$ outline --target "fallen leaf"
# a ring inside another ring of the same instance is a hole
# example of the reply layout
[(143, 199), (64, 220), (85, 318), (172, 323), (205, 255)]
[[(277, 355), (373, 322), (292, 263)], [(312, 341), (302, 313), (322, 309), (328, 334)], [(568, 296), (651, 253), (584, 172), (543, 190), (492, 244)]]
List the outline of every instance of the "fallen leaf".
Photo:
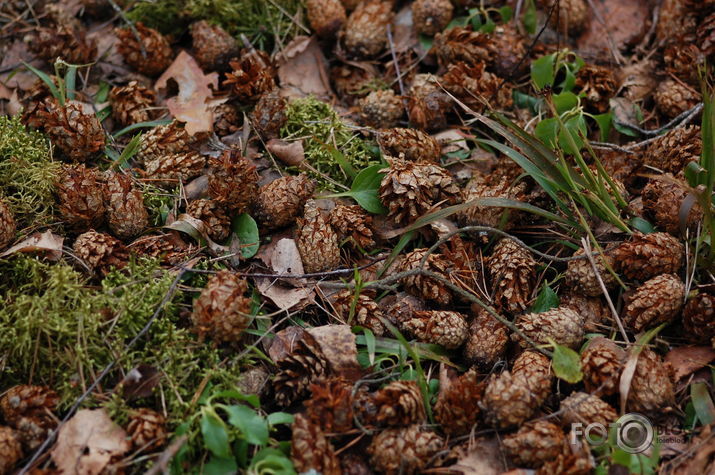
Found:
[(413, 26), (413, 21), (412, 6), (407, 3), (395, 16), (392, 23), (392, 29), (394, 49), (396, 53), (402, 53), (418, 46), (419, 42), (415, 28)]
[(35, 59), (35, 56), (29, 52), (27, 43), (21, 40), (17, 40), (10, 45), (5, 51), (0, 64), (0, 70), (5, 71), (0, 76), (0, 82), (9, 88), (19, 88), (25, 91), (30, 89), (38, 79), (36, 75), (22, 67), (22, 61), (27, 62), (33, 66), (38, 67), (42, 67), (42, 62)]
[(287, 310), (296, 308), (305, 305), (310, 302), (313, 292), (311, 288), (303, 288), (289, 287), (280, 283), (277, 279), (265, 278), (255, 278), (254, 280), (257, 288), (262, 295), (270, 299), (276, 306), (282, 310)]
[(672, 365), (675, 372), (676, 379), (680, 379), (691, 374), (709, 363), (715, 359), (715, 350), (708, 346), (685, 346), (672, 349), (666, 356), (664, 360)]
[(282, 162), (290, 166), (298, 166), (305, 158), (302, 139), (300, 140), (289, 142), (279, 139), (270, 139), (266, 145), (266, 149)]
[[(616, 50), (622, 51), (640, 41), (650, 25), (651, 8), (647, 0), (601, 0), (597, 2), (590, 2), (590, 8), (595, 8), (597, 12), (590, 12), (592, 18), (586, 30), (577, 40), (578, 52), (583, 57), (599, 56), (603, 58), (610, 57), (609, 41)], [(602, 23), (596, 15), (601, 15)]]
[(349, 325), (325, 325), (318, 327), (311, 328), (307, 330), (317, 341), (330, 364), (333, 371), (336, 375), (344, 377), (353, 382), (362, 376), (362, 370), (357, 358), (357, 353), (356, 338)]
[[(270, 257), (270, 265), (273, 271), (277, 274), (286, 274), (299, 275), (304, 273), (302, 261), (297, 245), (294, 239), (284, 238), (277, 242)], [(288, 281), (293, 283), (306, 281), (303, 279), (291, 279)]]
[(53, 234), (50, 230), (43, 233), (34, 233), (34, 234), (3, 252), (0, 257), (4, 257), (18, 252), (25, 253), (39, 253), (44, 255), (44, 257), (51, 261), (56, 261), (60, 259), (62, 255), (62, 250), (64, 237)]
[(210, 238), (204, 222), (187, 214), (180, 214), (177, 219), (170, 222), (167, 218), (167, 223), (164, 228), (184, 233), (190, 236), (199, 243), (206, 246), (211, 253), (218, 257), (229, 255), (228, 261), (233, 265), (238, 265), (240, 258), (240, 243), (233, 239), (230, 242), (228, 247), (217, 243)]
[(130, 449), (131, 445), (126, 433), (122, 428), (115, 424), (103, 409), (89, 410), (80, 410), (65, 424), (59, 430), (56, 443), (51, 453), (51, 457), (60, 473), (67, 475), (97, 475), (103, 472), (112, 459), (116, 460)]
[(502, 460), (500, 444), (496, 438), (482, 439), (477, 439), (465, 452), (454, 465), (447, 467), (450, 473), (458, 473), (462, 475), (498, 475), (503, 473), (506, 468)]
[(290, 326), (277, 332), (274, 337), (268, 352), (269, 357), (274, 361), (282, 360), (288, 354), (292, 353), (296, 341), (304, 338), (305, 332), (303, 328), (296, 326)]
[(312, 95), (320, 99), (330, 99), (332, 95), (327, 67), (327, 61), (315, 37), (296, 36), (277, 57), (278, 69), (278, 76), (284, 93), (291, 97), (301, 97)]
[(124, 397), (128, 400), (132, 400), (138, 398), (144, 398), (149, 397), (153, 394), (153, 390), (158, 384), (161, 379), (162, 373), (152, 365), (140, 364), (128, 372), (121, 383)]
[(211, 131), (213, 126), (213, 109), (218, 105), (226, 101), (228, 97), (218, 98), (213, 98), (213, 90), (218, 90), (218, 73), (212, 73), (205, 75), (194, 58), (183, 50), (156, 82), (155, 89), (165, 89), (170, 78), (175, 80), (179, 88), (179, 92), (177, 96), (167, 99), (166, 104), (173, 117), (182, 122), (186, 123), (186, 131), (191, 135), (198, 133)]
[(440, 143), (442, 147), (442, 154), (444, 154), (462, 149), (465, 150), (470, 150), (464, 135), (458, 129), (447, 129), (431, 136)]

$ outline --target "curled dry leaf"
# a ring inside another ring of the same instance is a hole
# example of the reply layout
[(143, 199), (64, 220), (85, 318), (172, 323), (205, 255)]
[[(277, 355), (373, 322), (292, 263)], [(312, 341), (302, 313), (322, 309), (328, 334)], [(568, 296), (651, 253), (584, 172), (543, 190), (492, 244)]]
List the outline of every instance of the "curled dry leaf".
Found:
[(283, 91), (293, 97), (303, 97), (311, 94), (318, 98), (326, 99), (332, 96), (327, 67), (327, 61), (315, 37), (297, 36), (285, 47), (278, 57), (278, 75)]
[(302, 140), (290, 142), (278, 139), (270, 139), (266, 145), (266, 148), (282, 162), (290, 166), (297, 166), (301, 164), (305, 158), (303, 144)]
[(41, 254), (50, 261), (56, 261), (60, 259), (62, 255), (62, 250), (64, 237), (53, 234), (50, 230), (43, 233), (34, 233), (29, 237), (0, 254), (1, 258), (16, 253), (37, 253)]
[(665, 360), (671, 364), (675, 372), (676, 381), (677, 380), (689, 375), (708, 364), (715, 359), (715, 351), (712, 347), (704, 346), (684, 346), (672, 349), (666, 356)]
[[(271, 300), (275, 305), (284, 310), (290, 309), (300, 304), (305, 304), (312, 298), (313, 292), (312, 288), (300, 287), (306, 281), (303, 279), (256, 278), (255, 283), (260, 293)], [(284, 238), (276, 242), (273, 246), (267, 258), (272, 270), (277, 274), (304, 274), (302, 261), (296, 244), (293, 239)]]

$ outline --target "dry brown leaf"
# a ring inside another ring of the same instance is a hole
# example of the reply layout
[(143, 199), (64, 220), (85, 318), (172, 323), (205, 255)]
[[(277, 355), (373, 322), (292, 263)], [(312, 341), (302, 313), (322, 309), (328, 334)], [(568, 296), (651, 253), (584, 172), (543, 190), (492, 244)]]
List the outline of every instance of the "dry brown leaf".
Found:
[(327, 61), (318, 44), (316, 37), (296, 36), (278, 56), (278, 76), (284, 93), (291, 97), (303, 97), (311, 94), (320, 99), (329, 99), (332, 95), (327, 67)]
[(289, 326), (284, 329), (279, 331), (276, 333), (268, 350), (269, 357), (274, 361), (282, 360), (287, 355), (293, 351), (292, 349), (296, 341), (302, 339), (305, 331), (303, 328), (296, 326)]
[[(255, 283), (260, 293), (271, 300), (279, 308), (286, 310), (305, 304), (313, 298), (313, 287), (298, 287), (305, 283), (305, 279), (256, 278)], [(293, 239), (284, 238), (279, 240), (272, 248), (271, 252), (267, 259), (272, 270), (277, 274), (304, 274), (304, 269), (296, 243)]]
[(453, 465), (449, 467), (450, 473), (458, 473), (462, 475), (497, 475), (503, 473), (506, 468), (503, 463), (501, 456), (501, 449), (498, 441), (495, 437), (490, 439), (478, 439), (466, 450), (464, 455)]
[(349, 325), (323, 325), (325, 326), (315, 327), (307, 330), (317, 341), (330, 364), (333, 371), (336, 375), (344, 377), (351, 381), (359, 379), (363, 373), (357, 358), (357, 353), (356, 338)]
[(676, 380), (689, 375), (708, 364), (715, 359), (715, 350), (708, 346), (683, 346), (671, 350), (665, 357), (665, 361), (671, 363), (675, 372)]
[(5, 53), (0, 62), (0, 71), (6, 71), (0, 74), (0, 82), (9, 88), (19, 88), (25, 91), (30, 89), (38, 79), (36, 75), (25, 69), (22, 65), (23, 61), (27, 62), (36, 67), (41, 67), (42, 62), (35, 59), (34, 55), (29, 52), (28, 46), (23, 40), (17, 40), (10, 45), (5, 51)]
[(444, 154), (462, 149), (465, 150), (469, 150), (469, 147), (465, 138), (465, 135), (460, 131), (456, 129), (448, 129), (432, 135), (433, 138), (438, 141), (442, 147), (441, 153)]
[(300, 140), (289, 142), (279, 139), (270, 139), (266, 145), (266, 149), (282, 162), (290, 166), (298, 166), (305, 158), (302, 140)]
[(56, 443), (51, 453), (52, 459), (60, 472), (66, 475), (97, 475), (103, 472), (112, 459), (117, 460), (130, 449), (131, 445), (124, 430), (113, 422), (104, 409), (88, 410), (79, 410), (66, 424), (59, 429)]
[(594, 14), (587, 29), (579, 38), (577, 42), (579, 54), (584, 57), (599, 56), (603, 58), (610, 57), (609, 40), (614, 48), (621, 51), (638, 42), (646, 32), (650, 24), (650, 18), (651, 14), (648, 0), (601, 0), (597, 2), (589, 2), (601, 17), (603, 24)]
[(120, 384), (124, 398), (128, 400), (150, 397), (153, 393), (153, 389), (157, 386), (161, 379), (163, 373), (153, 366), (145, 364), (140, 364), (128, 372)]
[(186, 123), (186, 131), (191, 135), (201, 132), (208, 132), (212, 130), (213, 124), (213, 109), (218, 105), (224, 102), (229, 98), (213, 98), (213, 90), (218, 90), (218, 73), (204, 74), (200, 67), (194, 58), (183, 50), (157, 81), (155, 85), (155, 89), (165, 89), (170, 78), (175, 80), (179, 88), (179, 92), (177, 96), (167, 99), (166, 104), (173, 117), (182, 122)]
[(53, 234), (50, 230), (43, 233), (34, 233), (34, 234), (3, 252), (0, 257), (4, 257), (18, 252), (25, 253), (39, 253), (44, 255), (44, 257), (51, 261), (56, 261), (60, 259), (62, 255), (62, 250), (64, 237)]
[(392, 23), (392, 28), (394, 49), (396, 53), (402, 53), (419, 46), (419, 40), (413, 24), (412, 5), (406, 4), (395, 16)]

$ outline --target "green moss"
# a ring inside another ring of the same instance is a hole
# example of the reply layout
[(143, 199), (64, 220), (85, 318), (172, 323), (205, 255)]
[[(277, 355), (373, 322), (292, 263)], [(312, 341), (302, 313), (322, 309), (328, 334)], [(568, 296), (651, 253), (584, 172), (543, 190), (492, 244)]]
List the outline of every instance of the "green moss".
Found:
[(60, 168), (60, 163), (52, 159), (48, 140), (41, 133), (27, 129), (21, 124), (19, 116), (11, 117), (0, 117), (0, 193), (12, 210), (20, 227), (47, 224), (52, 220), (54, 201), (53, 193), (55, 180)]
[(127, 17), (134, 22), (139, 21), (148, 26), (168, 35), (179, 35), (185, 30), (189, 20), (185, 15), (185, 0), (144, 0), (136, 2), (132, 9), (128, 12)]
[(293, 100), (287, 107), (287, 122), (281, 130), (281, 137), (285, 139), (302, 139), (307, 163), (317, 171), (304, 170), (319, 183), (320, 188), (337, 192), (335, 184), (331, 180), (347, 186), (351, 180), (335, 158), (327, 145), (331, 145), (338, 149), (354, 169), (359, 170), (379, 161), (372, 151), (369, 143), (362, 139), (350, 128), (345, 124), (334, 109), (328, 104), (311, 97)]

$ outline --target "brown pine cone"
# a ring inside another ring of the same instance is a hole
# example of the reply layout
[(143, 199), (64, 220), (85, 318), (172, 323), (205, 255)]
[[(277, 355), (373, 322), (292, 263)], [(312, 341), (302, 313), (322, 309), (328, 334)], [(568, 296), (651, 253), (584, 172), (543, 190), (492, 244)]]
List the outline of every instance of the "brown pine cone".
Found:
[(598, 395), (609, 396), (616, 394), (619, 390), (620, 377), (627, 357), (626, 352), (613, 341), (602, 337), (596, 337), (589, 341), (588, 345), (581, 354), (581, 365), (584, 375), (583, 380), (585, 388), (588, 392)]
[(546, 462), (536, 471), (536, 475), (592, 475), (595, 469), (594, 465), (589, 457), (578, 454), (574, 454), (567, 451)]
[(491, 255), (487, 260), (486, 264), (491, 280), (496, 306), (503, 311), (517, 314), (526, 310), (536, 283), (536, 270), (537, 264), (530, 252), (519, 245), (511, 239), (503, 238), (494, 247)]
[(447, 123), (447, 114), (452, 105), (452, 101), (450, 97), (442, 91), (441, 87), (437, 83), (438, 79), (434, 76), (430, 74), (416, 74), (409, 91), (407, 109), (409, 120), (411, 125), (419, 129), (426, 130), (439, 130), (445, 127)]
[(602, 321), (611, 319), (611, 312), (603, 298), (599, 297), (588, 297), (572, 289), (568, 291), (559, 293), (560, 303), (562, 306), (569, 307), (584, 318), (584, 329), (586, 333), (592, 332), (596, 333), (603, 328)]
[(710, 8), (710, 14), (701, 22), (696, 31), (697, 43), (703, 55), (707, 58), (711, 58), (715, 53), (715, 12)]
[(374, 57), (381, 53), (387, 44), (387, 26), (392, 20), (393, 14), (391, 1), (367, 0), (358, 5), (348, 18), (345, 24), (343, 36), (343, 44), (350, 55), (360, 58)]
[(278, 137), (281, 129), (287, 120), (286, 110), (288, 102), (285, 98), (281, 96), (279, 90), (273, 90), (262, 95), (251, 114), (251, 122), (256, 131), (261, 137), (265, 141)]
[(302, 473), (313, 470), (324, 475), (341, 475), (340, 462), (331, 443), (327, 439), (320, 425), (312, 422), (302, 414), (297, 414), (291, 427), (292, 432), (291, 449), (291, 459), (297, 472)]
[(388, 128), (395, 127), (403, 116), (404, 108), (402, 101), (391, 88), (384, 90), (378, 90), (370, 92), (367, 96), (359, 101), (360, 113), (363, 123), (368, 126), (375, 128)]
[(251, 298), (243, 296), (248, 292), (248, 286), (246, 281), (226, 270), (223, 270), (212, 276), (198, 298), (194, 301), (191, 319), (200, 336), (209, 335), (216, 342), (238, 342), (243, 332), (252, 322), (251, 309)]
[(682, 0), (664, 0), (661, 5), (660, 12), (656, 29), (656, 37), (659, 42), (666, 44), (677, 40), (690, 42), (695, 41), (695, 37), (694, 33), (697, 25), (697, 14)]
[(209, 157), (210, 170), (208, 176), (208, 193), (211, 198), (235, 214), (240, 214), (246, 211), (255, 199), (258, 192), (258, 176), (255, 165), (237, 151), (229, 150), (224, 152), (218, 157)]
[(436, 34), (433, 45), (433, 50), (442, 66), (446, 67), (450, 64), (459, 62), (463, 62), (469, 65), (476, 65), (482, 63), (491, 63), (496, 53), (495, 47), (489, 35), (461, 27), (454, 27), (443, 33)]
[(307, 0), (305, 5), (306, 9), (306, 13), (312, 30), (320, 37), (324, 39), (332, 39), (345, 22), (347, 18), (345, 8), (339, 0)]
[(310, 384), (312, 396), (304, 402), (307, 417), (313, 423), (319, 425), (323, 431), (330, 433), (340, 433), (348, 431), (353, 428), (353, 385), (341, 378), (331, 378), (321, 384)]
[[(582, 342), (584, 334), (583, 323), (583, 317), (570, 308), (561, 306), (541, 313), (531, 313), (519, 315), (516, 319), (515, 324), (524, 334), (538, 344), (549, 344), (549, 339), (553, 339), (556, 343), (575, 349)], [(522, 347), (526, 348), (530, 345), (515, 333), (511, 335), (513, 341), (519, 342)]]
[(390, 166), (381, 182), (379, 193), (381, 201), (388, 209), (388, 217), (402, 225), (411, 223), (425, 214), (442, 206), (446, 206), (457, 202), (459, 191), (458, 187), (447, 170), (435, 164), (411, 162), (400, 158), (386, 158)]
[[(452, 293), (443, 283), (432, 278), (417, 274), (403, 278), (401, 282), (406, 292), (429, 301), (433, 301), (442, 305), (448, 305), (452, 300)], [(431, 253), (425, 261), (424, 270), (432, 272), (439, 275), (447, 280), (451, 271), (451, 266), (449, 261), (440, 254)], [(422, 260), (428, 250), (426, 247), (421, 249), (416, 249), (405, 255), (399, 264), (398, 268), (398, 272), (403, 272), (419, 268)]]
[(148, 211), (144, 205), (143, 193), (135, 186), (131, 177), (121, 173), (111, 172), (107, 174), (106, 197), (107, 220), (110, 229), (118, 238), (127, 239), (141, 234), (149, 225)]
[(454, 8), (450, 0), (416, 0), (412, 5), (413, 24), (417, 33), (429, 36), (433, 36), (443, 30), (449, 24), (452, 19)]
[(53, 414), (59, 402), (59, 398), (56, 392), (47, 387), (27, 385), (18, 385), (9, 389), (0, 400), (0, 408), (5, 422), (16, 430), (15, 436), (25, 450), (34, 450), (44, 442), (50, 431), (56, 427), (57, 421)]
[(443, 446), (444, 442), (439, 436), (432, 432), (422, 430), (419, 425), (414, 424), (408, 427), (395, 429), (387, 429), (375, 436), (367, 450), (370, 455), (370, 462), (373, 469), (386, 475), (414, 475), (422, 471)]
[(612, 68), (600, 66), (593, 64), (586, 64), (578, 70), (576, 77), (576, 86), (584, 96), (585, 104), (593, 111), (599, 113), (607, 112), (610, 108), (609, 101), (615, 94), (619, 87), (618, 83)]
[(85, 64), (93, 62), (97, 55), (97, 46), (96, 41), (87, 39), (86, 33), (83, 29), (74, 27), (70, 25), (64, 25), (60, 24), (52, 27), (41, 27), (36, 30), (36, 34), (29, 38), (28, 45), (30, 50), (38, 57), (52, 64), (59, 58), (70, 64)]
[(684, 254), (684, 246), (678, 239), (664, 232), (657, 232), (648, 234), (634, 233), (630, 240), (620, 244), (612, 253), (615, 264), (620, 272), (630, 279), (644, 281), (661, 274), (668, 273), (677, 273), (682, 265)]
[(582, 392), (573, 392), (566, 398), (561, 401), (560, 406), (563, 422), (566, 426), (576, 423), (582, 423), (584, 426), (595, 423), (608, 427), (610, 423), (615, 422), (618, 418), (618, 414), (614, 408), (604, 401), (598, 396)]
[(694, 88), (685, 85), (672, 79), (668, 78), (658, 84), (657, 88), (653, 96), (657, 108), (662, 114), (668, 118), (674, 118), (697, 105), (702, 99), (701, 94)]
[(420, 423), (424, 421), (426, 417), (424, 402), (419, 386), (415, 381), (393, 381), (377, 391), (374, 398), (374, 403), (377, 408), (377, 414), (376, 419), (377, 423), (384, 426), (403, 427), (416, 423)]
[(92, 271), (101, 276), (107, 275), (113, 268), (120, 269), (127, 265), (129, 257), (129, 252), (122, 242), (107, 234), (90, 230), (78, 236), (74, 244), (73, 249), (78, 258), (82, 259), (89, 267)]
[(676, 274), (662, 274), (647, 281), (643, 284), (628, 298), (623, 320), (626, 326), (636, 332), (653, 327), (661, 323), (668, 322), (676, 318), (683, 307), (685, 298), (685, 285)]
[(526, 385), (529, 389), (532, 396), (536, 398), (536, 402), (540, 405), (550, 395), (553, 378), (553, 373), (551, 369), (551, 362), (549, 358), (538, 352), (529, 350), (521, 353), (513, 363), (511, 372), (514, 377), (523, 380)]
[(705, 342), (711, 339), (715, 334), (715, 296), (704, 292), (700, 292), (688, 299), (683, 312), (683, 325), (689, 337), (699, 342)]
[(274, 89), (276, 85), (274, 77), (276, 73), (275, 68), (269, 56), (264, 52), (260, 50), (242, 50), (240, 60), (232, 61), (229, 63), (233, 71), (226, 74), (226, 79), (223, 83), (223, 86), (229, 88), (231, 94), (236, 97), (240, 103), (254, 103), (258, 101), (262, 95)]
[(353, 250), (357, 252), (369, 250), (375, 246), (375, 242), (373, 238), (372, 223), (372, 216), (367, 213), (358, 205), (343, 205), (339, 204), (330, 212), (329, 219), (330, 223), (338, 234), (341, 244), (346, 244)]
[(696, 44), (690, 43), (679, 42), (666, 47), (663, 51), (663, 61), (665, 64), (667, 73), (674, 76), (690, 85), (694, 86), (698, 86), (698, 68), (704, 64), (705, 57)]
[(131, 411), (129, 415), (129, 422), (126, 429), (128, 435), (131, 439), (132, 444), (135, 449), (142, 452), (149, 452), (160, 448), (166, 443), (167, 437), (166, 421), (164, 416), (160, 413), (148, 408), (140, 408)]
[(105, 204), (105, 183), (103, 175), (94, 168), (87, 168), (83, 165), (64, 165), (61, 173), (56, 184), (56, 193), (59, 212), (64, 222), (75, 231), (81, 232), (101, 226), (104, 221), (106, 209)]
[(315, 189), (315, 183), (305, 173), (295, 176), (288, 176), (282, 177), (260, 187), (257, 198), (253, 215), (260, 225), (269, 230), (275, 230), (293, 224), (304, 208), (306, 202), (312, 195)]
[(214, 110), (213, 129), (217, 136), (222, 137), (229, 135), (239, 130), (242, 123), (242, 112), (234, 105), (229, 103), (225, 103), (217, 106)]
[(227, 32), (220, 25), (211, 24), (205, 20), (201, 20), (191, 24), (189, 28), (192, 39), (192, 44), (193, 56), (202, 68), (202, 69), (212, 71), (223, 71), (228, 65), (229, 60), (239, 55), (239, 45), (235, 38)]
[(142, 256), (147, 256), (151, 258), (158, 258), (171, 265), (176, 265), (187, 260), (192, 251), (196, 251), (196, 248), (187, 244), (176, 234), (162, 234), (142, 236), (128, 245), (128, 249), (133, 253)]
[[(596, 274), (592, 265), (588, 258), (568, 261), (567, 269), (564, 275), (566, 283), (576, 291), (582, 293), (587, 296), (595, 297), (599, 296), (603, 293)], [(600, 254), (593, 257), (596, 267), (596, 271), (601, 278), (606, 289), (613, 289), (617, 284), (616, 277), (608, 270), (614, 268), (615, 264), (614, 258), (608, 254)], [(586, 254), (583, 249), (578, 249), (572, 256), (582, 256)]]
[(453, 436), (458, 436), (468, 434), (477, 422), (481, 412), (479, 405), (486, 385), (479, 382), (477, 372), (473, 369), (453, 379), (446, 388), (441, 387), (434, 409), (435, 421), (442, 425), (443, 433)]
[[(498, 227), (504, 230), (511, 229), (517, 220), (518, 213), (504, 208), (476, 204), (456, 214), (458, 218), (467, 226), (481, 226)], [(493, 184), (480, 182), (476, 180), (470, 181), (462, 192), (462, 199), (465, 203), (482, 198), (505, 198), (520, 201), (526, 188), (525, 183), (520, 182), (513, 186), (510, 180), (505, 177)], [(506, 218), (508, 212), (508, 217), (502, 226), (502, 221)]]
[(125, 86), (116, 86), (111, 89), (109, 97), (112, 108), (112, 116), (115, 121), (122, 126), (126, 126), (137, 123), (150, 121), (157, 116), (156, 111), (152, 110), (156, 101), (156, 93), (152, 90), (140, 84), (136, 81), (131, 81)]
[(513, 107), (512, 88), (510, 84), (504, 82), (494, 74), (485, 71), (485, 63), (477, 63), (472, 65), (462, 62), (448, 64), (448, 71), (443, 75), (442, 82), (444, 88), (476, 113), (483, 113), (487, 108), (506, 109)]
[(566, 444), (566, 438), (561, 428), (556, 425), (546, 421), (532, 421), (521, 426), (517, 432), (506, 436), (503, 441), (506, 454), (510, 456), (516, 465), (535, 468), (556, 457), (562, 453)]
[[(680, 211), (689, 193), (682, 182), (674, 182), (671, 174), (665, 174), (662, 179), (652, 177), (642, 191), (643, 208), (646, 216), (652, 219), (658, 227), (676, 236), (681, 234), (681, 226)], [(703, 217), (702, 209), (696, 202), (691, 208), (685, 220), (685, 228), (696, 228), (698, 222), (702, 221)]]
[(134, 25), (136, 29), (130, 28), (119, 29), (116, 33), (118, 39), (117, 50), (123, 57), (126, 63), (142, 74), (152, 77), (160, 76), (171, 64), (173, 59), (173, 52), (167, 39), (159, 32), (145, 26), (140, 21)]
[(186, 209), (187, 214), (203, 222), (210, 238), (216, 241), (224, 241), (230, 233), (231, 220), (227, 215), (223, 207), (213, 200), (203, 199), (199, 199), (191, 202)]
[(362, 452), (364, 451), (349, 451), (341, 453), (340, 459), (341, 465), (343, 475), (372, 475), (373, 473), (369, 466), (367, 455)]
[(407, 160), (415, 162), (423, 161), (438, 164), (440, 160), (441, 150), (440, 144), (432, 137), (419, 129), (403, 128), (394, 128), (390, 129), (381, 130), (378, 136), (378, 141), (382, 149), (383, 155), (388, 156), (403, 156)]
[(305, 206), (303, 217), (298, 219), (298, 229), (296, 242), (306, 273), (329, 271), (336, 269), (340, 263), (340, 249), (338, 243), (338, 236), (326, 217), (321, 212), (314, 200), (308, 200)]
[(664, 362), (658, 354), (648, 349), (643, 349), (639, 355), (635, 373), (632, 380), (627, 402), (627, 409), (631, 412), (639, 412), (653, 415), (661, 413), (663, 409), (675, 404), (674, 372), (670, 363)]
[(145, 177), (150, 180), (154, 185), (166, 188), (172, 188), (181, 183), (185, 184), (192, 179), (202, 174), (207, 163), (206, 157), (196, 152), (191, 151), (161, 155), (147, 161), (145, 165)]
[(553, 12), (550, 18), (552, 24), (561, 32), (568, 35), (575, 36), (585, 29), (590, 17), (590, 10), (586, 0), (538, 0), (545, 12), (549, 12), (555, 2), (559, 2), (556, 7), (558, 10)]
[(425, 302), (420, 298), (415, 297), (405, 292), (398, 292), (397, 294), (388, 296), (382, 299), (379, 304), (383, 312), (392, 323), (398, 325), (411, 318), (416, 311), (421, 311), (426, 309)]
[(690, 126), (682, 128), (676, 128), (659, 137), (649, 145), (645, 152), (643, 159), (645, 164), (662, 171), (677, 174), (681, 172), (687, 166), (689, 162), (695, 162), (699, 161), (702, 150), (702, 146), (701, 131), (699, 126)]
[(488, 381), (481, 404), (485, 420), (490, 426), (503, 429), (520, 425), (532, 417), (543, 401), (529, 388), (536, 383), (528, 384), (525, 378), (506, 371), (499, 374), (493, 374)]
[(490, 38), (494, 52), (494, 62), (492, 68), (497, 75), (501, 77), (518, 77), (520, 73), (525, 72), (528, 66), (523, 59), (527, 54), (527, 41), (512, 24), (499, 25), (496, 27)]
[(312, 335), (302, 329), (295, 338), (291, 340), (290, 351), (276, 362), (277, 372), (273, 380), (273, 385), (275, 393), (275, 400), (278, 405), (286, 407), (298, 400), (302, 399), (308, 394), (311, 383), (319, 384), (324, 380), (329, 370), (329, 363), (320, 346)]
[[(26, 127), (42, 130), (44, 125), (44, 120), (42, 117), (42, 112), (47, 110), (49, 103), (55, 101), (48, 86), (42, 80), (38, 78), (28, 91), (25, 92), (20, 101), (22, 106), (21, 121)], [(52, 75), (49, 77), (57, 87), (59, 82), (56, 76)]]
[(85, 104), (75, 101), (67, 101), (63, 108), (55, 101), (50, 101), (46, 110), (37, 112), (43, 123), (44, 130), (51, 142), (67, 156), (73, 160), (83, 162), (105, 147), (105, 136), (104, 131), (96, 115), (92, 112), (86, 111)]
[(482, 369), (489, 370), (504, 356), (509, 339), (508, 331), (507, 327), (497, 320), (481, 307), (475, 304), (472, 309), (475, 316), (469, 326), (468, 335), (469, 335), (464, 347), (464, 356), (470, 363), (475, 364)]
[(16, 230), (16, 225), (12, 211), (1, 198), (0, 200), (0, 248), (3, 248), (12, 242), (15, 236)]
[(372, 297), (364, 293), (357, 295), (350, 289), (344, 289), (332, 296), (330, 300), (332, 307), (340, 319), (345, 322), (349, 321), (351, 309), (354, 308), (354, 317), (353, 324), (356, 323), (371, 330), (375, 336), (381, 336), (387, 333), (384, 325), (380, 319), (383, 315), (377, 303)]
[(419, 341), (432, 344), (437, 344), (449, 349), (454, 349), (458, 348), (465, 342), (468, 337), (468, 325), (464, 316), (458, 312), (448, 311), (427, 310), (414, 312), (413, 317), (402, 323), (402, 327), (411, 334)]
[(189, 136), (182, 125), (177, 121), (173, 121), (169, 124), (155, 127), (149, 131), (142, 135), (141, 144), (137, 153), (136, 157), (139, 161), (146, 162), (168, 155), (188, 151), (188, 146), (192, 144), (196, 141), (196, 137)]
[(15, 431), (9, 427), (0, 426), (0, 473), (4, 474), (8, 474), (12, 473), (15, 466), (23, 457), (23, 451)]

